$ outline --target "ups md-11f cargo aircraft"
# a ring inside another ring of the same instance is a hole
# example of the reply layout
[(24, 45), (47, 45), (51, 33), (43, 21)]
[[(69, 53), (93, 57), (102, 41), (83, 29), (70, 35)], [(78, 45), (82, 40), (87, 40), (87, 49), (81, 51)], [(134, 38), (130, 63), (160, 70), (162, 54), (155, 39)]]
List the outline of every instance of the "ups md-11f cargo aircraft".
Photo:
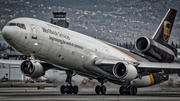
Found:
[[(175, 18), (177, 11), (173, 9), (169, 9), (167, 13), (154, 34), (153, 38), (149, 38), (145, 36), (138, 38), (135, 44), (135, 50), (131, 51), (123, 48), (101, 40), (96, 39), (74, 31), (54, 25), (50, 23), (35, 19), (31, 18), (17, 18), (9, 21), (3, 29), (2, 34), (7, 43), (15, 49), (25, 55), (31, 57), (21, 63), (21, 67), (20, 68), (24, 75), (34, 78), (37, 78), (44, 75), (46, 70), (54, 68), (66, 71), (67, 77), (66, 79), (67, 85), (62, 85), (60, 89), (62, 94), (73, 94), (71, 93), (78, 94), (78, 86), (73, 86), (71, 82), (71, 78), (76, 74), (82, 75), (91, 79), (96, 79), (102, 84), (96, 86), (95, 90), (96, 94), (106, 94), (106, 88), (103, 84), (108, 81), (120, 85), (119, 92), (122, 95), (137, 95), (137, 87), (145, 87), (157, 84), (167, 80), (169, 74), (178, 74), (180, 77), (180, 63), (176, 62), (177, 52), (176, 48), (169, 45), (168, 42)], [(36, 59), (40, 60), (42, 61), (36, 61)]]

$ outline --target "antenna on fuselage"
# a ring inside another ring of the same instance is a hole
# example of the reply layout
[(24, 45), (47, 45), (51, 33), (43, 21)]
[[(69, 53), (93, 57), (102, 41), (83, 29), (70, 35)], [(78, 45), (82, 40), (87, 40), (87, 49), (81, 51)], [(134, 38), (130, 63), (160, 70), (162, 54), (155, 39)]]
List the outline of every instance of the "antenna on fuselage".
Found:
[(69, 28), (69, 20), (70, 19), (66, 18), (66, 12), (53, 12), (53, 14), (54, 18), (51, 18), (51, 23), (65, 28)]

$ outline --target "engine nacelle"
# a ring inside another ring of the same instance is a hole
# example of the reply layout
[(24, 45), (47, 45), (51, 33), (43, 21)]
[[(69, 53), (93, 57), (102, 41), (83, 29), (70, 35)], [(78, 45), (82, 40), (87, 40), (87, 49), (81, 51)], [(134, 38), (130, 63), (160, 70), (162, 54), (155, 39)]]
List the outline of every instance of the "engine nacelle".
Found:
[(168, 80), (169, 76), (164, 76), (156, 74), (158, 73), (154, 73), (146, 76), (143, 76), (142, 79), (138, 79), (140, 78), (133, 80), (132, 85), (138, 87), (145, 87), (153, 85), (158, 84), (160, 83)]
[(39, 62), (33, 61), (27, 61), (27, 60), (23, 62), (22, 63), (20, 68), (22, 72), (25, 76), (28, 76), (32, 78), (37, 78), (44, 75), (45, 73), (45, 71), (43, 67)]
[(175, 52), (172, 51), (175, 50), (174, 48), (167, 44), (163, 45), (157, 42), (152, 39), (145, 37), (141, 37), (139, 38), (138, 38), (135, 44), (135, 46), (136, 50), (137, 50), (142, 53), (146, 54), (155, 58), (159, 60), (159, 61), (166, 62), (171, 62), (175, 59), (176, 55), (175, 57)]
[(113, 68), (113, 73), (115, 77), (116, 75), (116, 77), (121, 79), (124, 80), (129, 80), (130, 81), (136, 78), (138, 74), (137, 69), (132, 65), (125, 62), (120, 62), (116, 64), (115, 64)]

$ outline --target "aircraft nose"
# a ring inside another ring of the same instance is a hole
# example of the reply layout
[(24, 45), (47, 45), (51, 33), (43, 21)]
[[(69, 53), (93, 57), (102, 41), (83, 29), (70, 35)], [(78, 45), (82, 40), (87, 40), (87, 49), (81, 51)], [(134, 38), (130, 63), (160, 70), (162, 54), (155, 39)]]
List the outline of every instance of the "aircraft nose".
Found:
[(7, 40), (11, 40), (13, 37), (14, 29), (9, 27), (7, 29), (6, 25), (2, 30), (2, 34), (3, 38)]

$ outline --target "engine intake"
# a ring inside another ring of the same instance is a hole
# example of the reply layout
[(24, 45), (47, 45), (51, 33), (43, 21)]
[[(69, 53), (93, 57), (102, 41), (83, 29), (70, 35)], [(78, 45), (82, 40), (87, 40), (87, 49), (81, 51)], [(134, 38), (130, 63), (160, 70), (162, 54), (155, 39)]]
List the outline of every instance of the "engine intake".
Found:
[(44, 75), (45, 73), (45, 71), (42, 65), (38, 62), (34, 61), (30, 61), (27, 60), (23, 62), (22, 63), (20, 68), (22, 72), (25, 76), (33, 77), (31, 78), (37, 78)]
[(118, 78), (125, 80), (132, 80), (136, 78), (138, 73), (137, 74), (137, 69), (132, 65), (125, 62), (120, 62), (116, 64), (115, 64), (113, 68), (113, 74)]
[(150, 46), (150, 40), (148, 38), (144, 37), (140, 37), (136, 42), (135, 46), (136, 48), (139, 52), (147, 52), (149, 50)]

